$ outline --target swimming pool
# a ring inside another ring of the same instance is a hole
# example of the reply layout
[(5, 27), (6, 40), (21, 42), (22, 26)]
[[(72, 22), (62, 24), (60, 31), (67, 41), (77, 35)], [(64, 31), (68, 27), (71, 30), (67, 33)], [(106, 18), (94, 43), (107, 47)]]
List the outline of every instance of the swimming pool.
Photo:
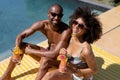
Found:
[[(0, 0), (0, 32), (0, 61), (10, 56), (11, 54), (11, 50), (14, 46), (15, 39), (17, 35), (18, 34), (22, 31), (27, 28), (31, 25), (38, 20), (47, 19), (47, 12), (51, 4), (58, 3), (63, 6), (64, 10), (63, 22), (68, 23), (69, 19), (70, 18), (68, 18), (73, 11), (77, 6), (85, 6), (87, 5), (80, 2), (82, 1), (76, 0)], [(24, 40), (25, 41), (36, 44), (46, 39), (41, 33), (37, 32), (34, 35)], [(104, 11), (106, 10), (102, 10), (98, 11), (98, 9), (96, 10), (100, 13)], [(94, 8), (96, 7), (92, 7), (90, 8)], [(96, 11), (95, 9), (92, 11)]]

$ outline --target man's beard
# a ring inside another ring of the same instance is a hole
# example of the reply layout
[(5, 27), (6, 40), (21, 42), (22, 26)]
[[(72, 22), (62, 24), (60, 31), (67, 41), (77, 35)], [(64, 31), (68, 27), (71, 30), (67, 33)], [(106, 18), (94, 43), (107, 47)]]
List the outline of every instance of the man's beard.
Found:
[(53, 25), (53, 27), (58, 26), (58, 23), (52, 23)]
[(52, 22), (52, 24), (54, 27), (59, 25), (61, 22), (57, 22), (57, 23)]

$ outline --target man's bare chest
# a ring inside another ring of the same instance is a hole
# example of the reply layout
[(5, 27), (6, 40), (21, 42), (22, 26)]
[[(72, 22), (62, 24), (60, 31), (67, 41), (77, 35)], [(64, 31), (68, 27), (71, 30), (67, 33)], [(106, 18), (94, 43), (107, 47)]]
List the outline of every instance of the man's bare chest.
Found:
[(51, 31), (47, 33), (47, 37), (50, 44), (53, 43), (53, 44), (57, 44), (61, 39), (62, 34), (57, 32)]

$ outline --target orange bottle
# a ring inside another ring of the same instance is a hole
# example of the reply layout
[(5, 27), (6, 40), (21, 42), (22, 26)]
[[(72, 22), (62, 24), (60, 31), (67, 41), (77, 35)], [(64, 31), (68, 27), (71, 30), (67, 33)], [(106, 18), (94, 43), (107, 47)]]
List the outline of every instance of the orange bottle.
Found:
[(59, 66), (59, 70), (61, 73), (65, 73), (66, 68), (67, 64), (67, 60), (68, 60), (66, 56), (67, 55), (62, 54), (58, 56), (57, 59), (58, 60), (60, 60), (61, 61)]
[(13, 50), (13, 57), (12, 57), (14, 61), (18, 62), (20, 57), (20, 55), (24, 53), (24, 50), (20, 49), (17, 45)]

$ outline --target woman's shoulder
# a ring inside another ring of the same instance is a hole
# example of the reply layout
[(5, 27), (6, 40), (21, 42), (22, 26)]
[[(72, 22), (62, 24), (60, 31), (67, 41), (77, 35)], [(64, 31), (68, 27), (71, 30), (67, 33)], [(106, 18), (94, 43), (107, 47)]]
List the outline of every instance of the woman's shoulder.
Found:
[(84, 42), (83, 43), (83, 47), (89, 49), (91, 47), (89, 43), (86, 41)]
[(83, 54), (83, 55), (87, 55), (91, 54), (92, 50), (91, 46), (88, 42), (84, 42), (83, 45), (83, 52), (82, 50)]

